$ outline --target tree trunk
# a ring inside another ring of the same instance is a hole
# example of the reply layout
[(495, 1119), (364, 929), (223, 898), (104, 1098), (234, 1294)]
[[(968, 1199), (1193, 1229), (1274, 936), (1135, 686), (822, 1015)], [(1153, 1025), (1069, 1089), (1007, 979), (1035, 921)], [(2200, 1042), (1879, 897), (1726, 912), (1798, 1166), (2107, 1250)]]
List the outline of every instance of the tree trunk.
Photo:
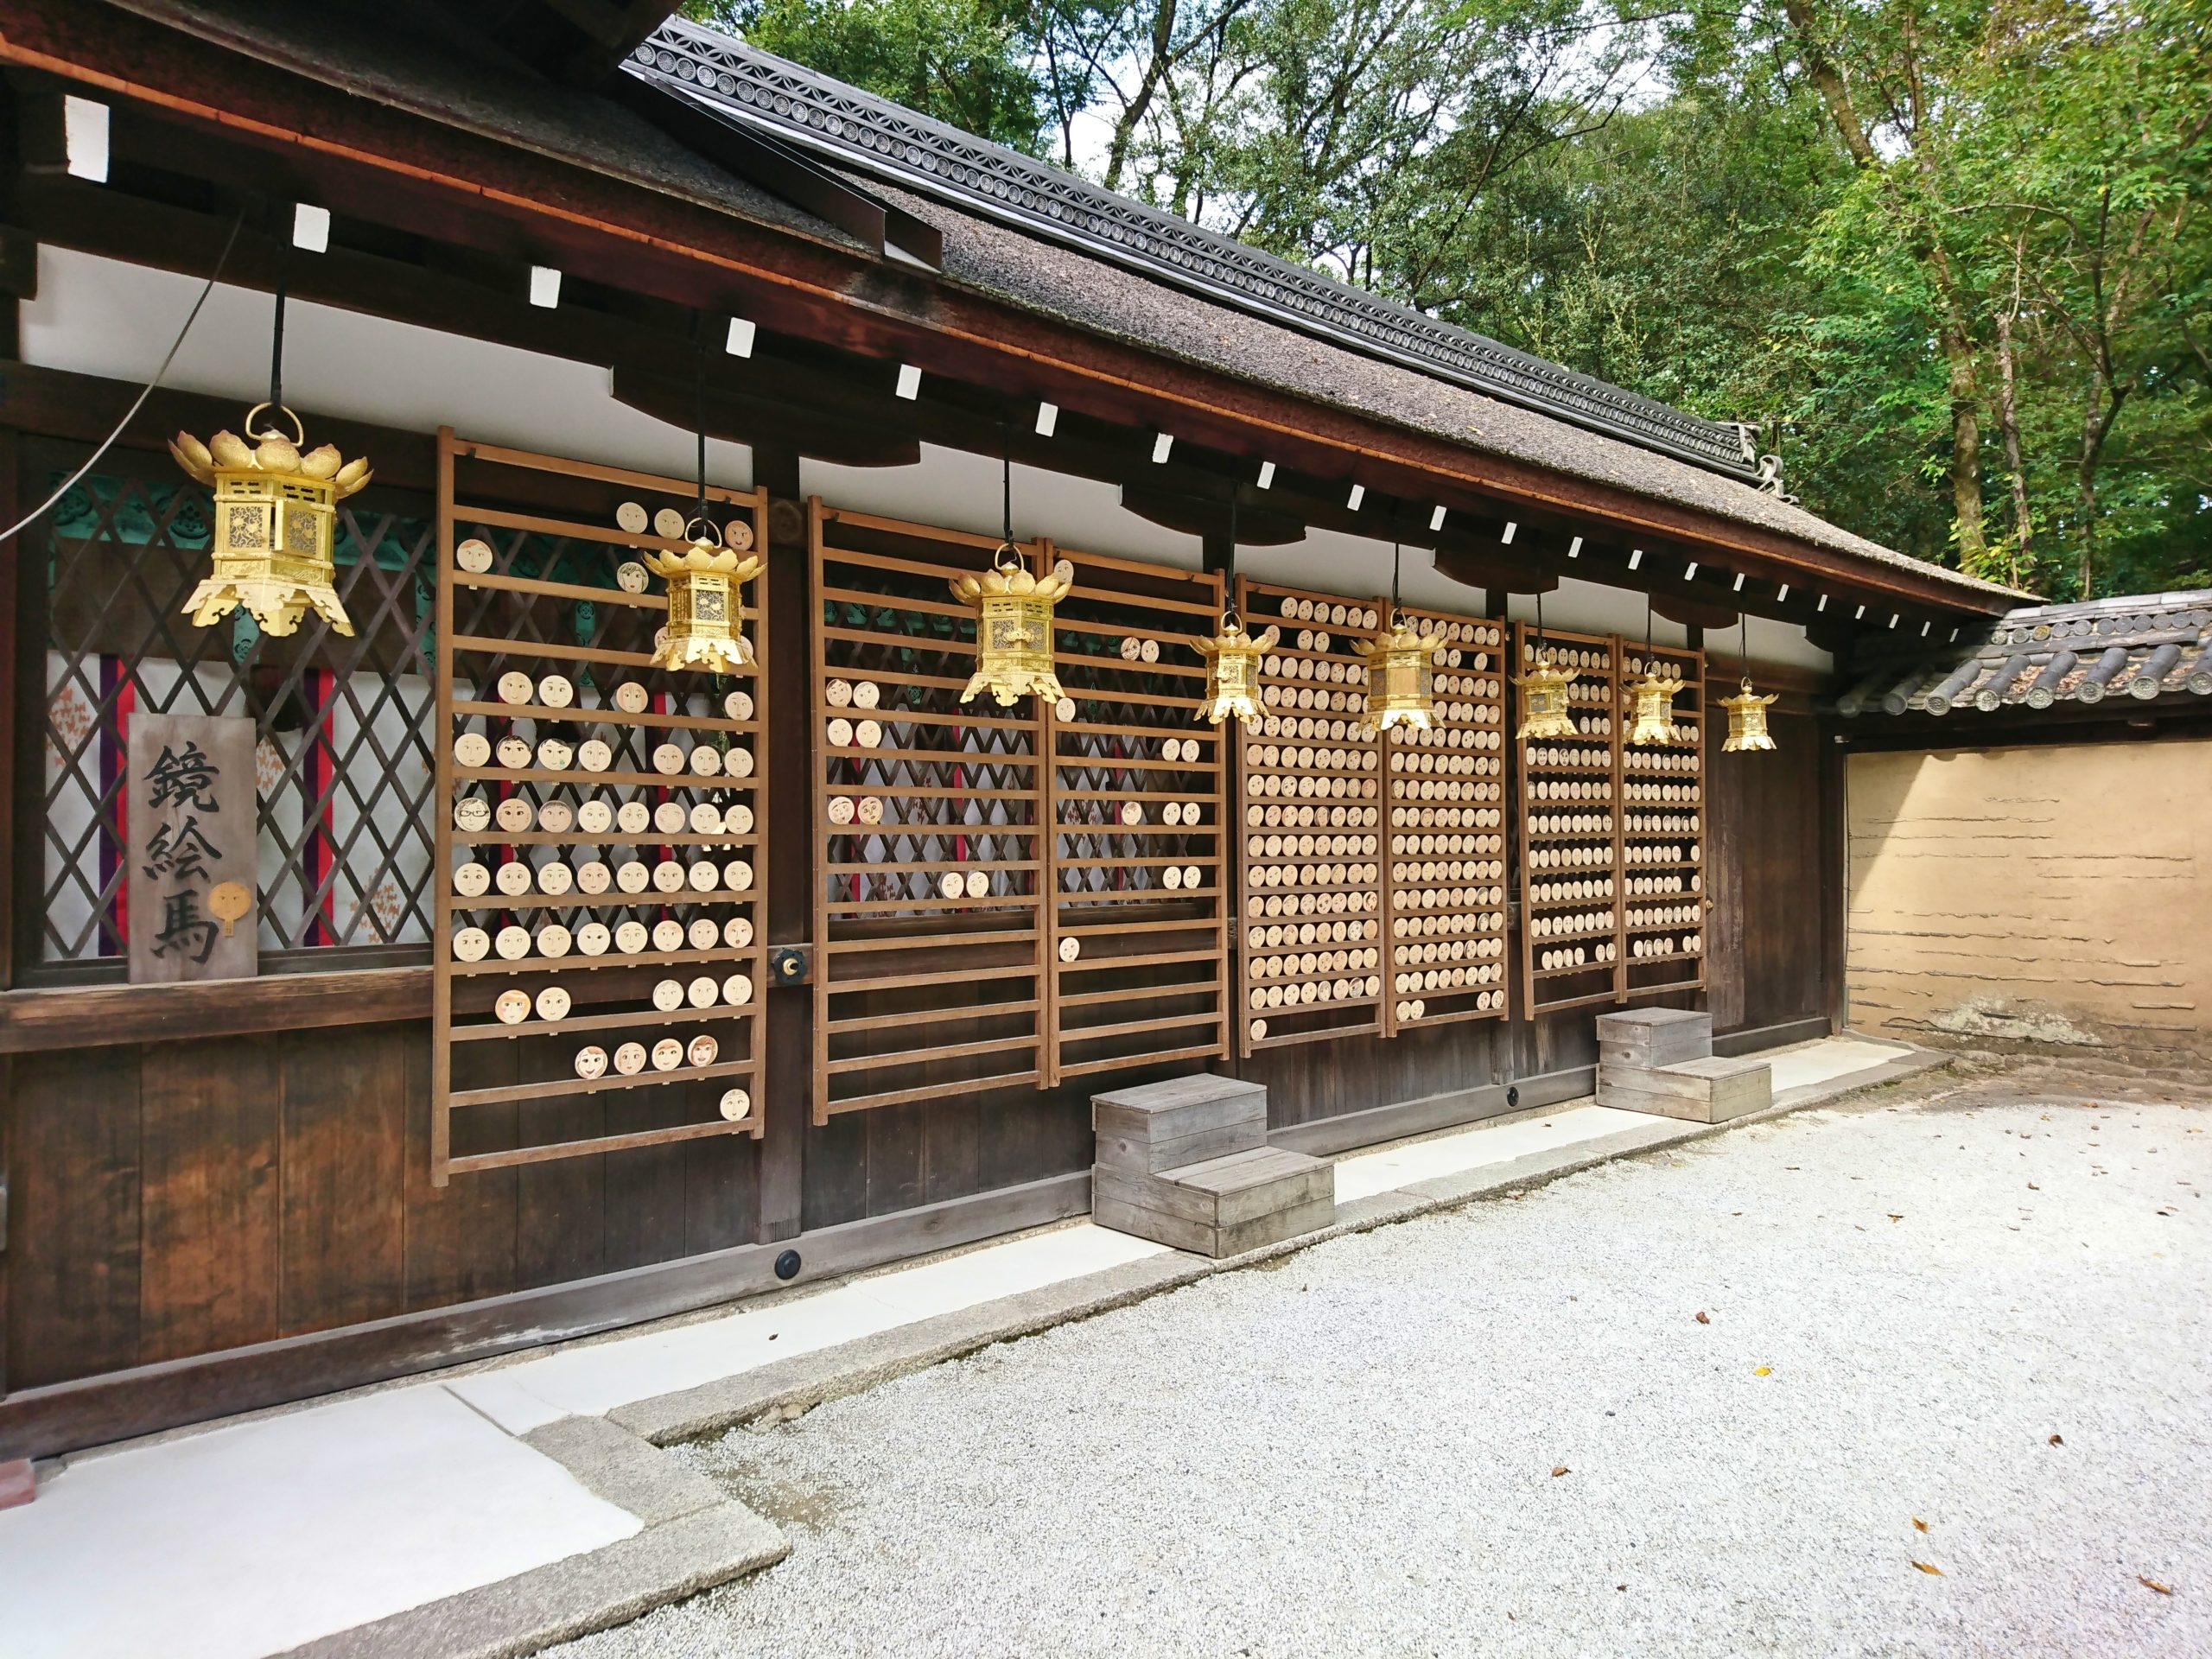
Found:
[(2011, 312), (1999, 311), (1995, 321), (1999, 380), (1999, 416), (2015, 514), (2017, 550), (2011, 573), (2012, 586), (2020, 586), (2022, 568), (2032, 569), (2032, 525), (2026, 490), (2017, 414), (2015, 358), (2012, 331), (2014, 319)]
[(1953, 304), (1946, 306), (1948, 315), (1940, 337), (1948, 365), (1953, 429), (1952, 480), (1955, 537), (1961, 569), (1972, 569), (1987, 556), (1983, 518), (1980, 467), (1978, 378), (1972, 344)]
[[(1955, 533), (1961, 567), (1974, 569), (1986, 556), (1980, 473), (1978, 377), (1972, 330), (1961, 299), (1961, 287), (1936, 232), (1923, 212), (1910, 208), (1889, 179), (1891, 200), (1902, 225), (1916, 229), (1920, 239), (1915, 253), (1928, 271), (1939, 302), (1938, 338), (1947, 363), (1953, 429), (1952, 484)], [(1811, 0), (1783, 0), (1783, 9), (1804, 66), (1856, 168), (1879, 171), (1883, 165), (1851, 96), (1848, 81), (1826, 48)], [(1926, 155), (1916, 153), (1912, 158), (1925, 184), (1933, 185), (1933, 168)]]
[(2099, 378), (2092, 374), (2086, 391), (2080, 452), (2077, 460), (2077, 510), (2081, 521), (2077, 578), (2079, 591), (2076, 597), (2083, 601), (2093, 598), (2097, 521), (2095, 470), (2096, 467), (2098, 411), (2101, 401)]
[(1116, 122), (1109, 144), (1103, 186), (1110, 192), (1118, 190), (1136, 129), (1146, 115), (1168, 67), (1179, 0), (1164, 0), (1155, 14), (1151, 32), (1151, 54), (1136, 92)]

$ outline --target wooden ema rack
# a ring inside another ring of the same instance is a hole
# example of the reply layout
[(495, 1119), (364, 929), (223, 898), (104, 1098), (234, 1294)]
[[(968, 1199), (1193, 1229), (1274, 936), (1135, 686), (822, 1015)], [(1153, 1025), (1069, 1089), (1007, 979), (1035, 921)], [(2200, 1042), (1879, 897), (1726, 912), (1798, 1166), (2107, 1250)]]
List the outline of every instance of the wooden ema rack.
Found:
[[(1004, 709), (986, 692), (959, 701), (976, 665), (974, 612), (947, 585), (991, 563), (998, 540), (810, 504), (810, 548), (817, 601), (811, 644), (817, 750), (815, 828), (823, 854), (815, 892), (814, 1117), (1022, 1086), (1051, 1087), (1065, 1077), (1226, 1052), (1221, 741), (1195, 719), (1205, 672), (1185, 636), (1213, 631), (1219, 579), (1074, 553), (1075, 591), (1055, 611), (1054, 661), (1068, 703), (1054, 709), (1031, 695)], [(1063, 556), (1047, 542), (1014, 544), (1033, 573), (1047, 572)]]
[(1388, 936), (1393, 964), (1388, 1035), (1406, 1025), (1505, 1017), (1508, 943), (1505, 685), (1505, 627), (1500, 621), (1401, 607), (1404, 617), (1446, 638), (1434, 668), (1434, 719), (1427, 733), (1395, 727), (1387, 734)]
[[(1208, 677), (1205, 661), (1186, 642), (1216, 633), (1221, 612), (1220, 575), (1181, 571), (1073, 552), (1076, 588), (1056, 608), (1055, 667), (1073, 716), (1051, 720), (1052, 936), (1053, 1042), (1048, 1082), (1143, 1065), (1223, 1057), (1228, 1044), (1227, 931), (1231, 902), (1224, 842), (1224, 745), (1235, 741), (1231, 723), (1216, 728), (1198, 718)], [(1060, 555), (1047, 543), (1038, 556), (1046, 569)]]
[(1627, 671), (1621, 682), (1618, 726), (1625, 732), (1633, 712), (1632, 683), (1654, 660), (1684, 684), (1672, 702), (1675, 742), (1655, 747), (1623, 745), (1621, 791), (1623, 925), (1620, 951), (1624, 999), (1705, 987), (1707, 920), (1713, 905), (1704, 887), (1706, 839), (1705, 666), (1703, 652), (1642, 645), (1624, 639), (1621, 644)]
[[(759, 873), (765, 869), (765, 662), (728, 677), (651, 666), (667, 600), (634, 564), (638, 549), (683, 550), (682, 539), (620, 528), (618, 504), (691, 515), (694, 484), (461, 440), (439, 433), (435, 668), (436, 723), (431, 1178), (717, 1135), (761, 1133), (765, 950)], [(709, 510), (766, 543), (766, 493), (710, 488)], [(766, 575), (747, 585), (740, 625), (762, 658)]]
[[(1559, 664), (1573, 671), (1568, 705), (1576, 735), (1522, 743), (1515, 776), (1515, 814), (1521, 826), (1520, 881), (1523, 1004), (1530, 1015), (1703, 986), (1703, 846), (1702, 653), (1628, 645), (1622, 636), (1581, 634), (1547, 629), (1541, 638)], [(1649, 656), (1670, 664), (1686, 685), (1674, 701), (1680, 742), (1652, 748), (1625, 743), (1634, 709), (1631, 685)], [(1537, 632), (1526, 623), (1515, 625), (1512, 658), (1518, 673), (1534, 663)]]
[(1407, 612), (1447, 638), (1437, 670), (1440, 719), (1428, 734), (1378, 734), (1366, 724), (1366, 664), (1357, 645), (1385, 625), (1388, 601), (1362, 600), (1239, 578), (1236, 605), (1250, 632), (1276, 626), (1283, 636), (1260, 664), (1268, 715), (1238, 738), (1239, 1052), (1362, 1033), (1391, 1036), (1411, 1026), (1504, 1016), (1503, 758), (1500, 625), (1481, 618)]

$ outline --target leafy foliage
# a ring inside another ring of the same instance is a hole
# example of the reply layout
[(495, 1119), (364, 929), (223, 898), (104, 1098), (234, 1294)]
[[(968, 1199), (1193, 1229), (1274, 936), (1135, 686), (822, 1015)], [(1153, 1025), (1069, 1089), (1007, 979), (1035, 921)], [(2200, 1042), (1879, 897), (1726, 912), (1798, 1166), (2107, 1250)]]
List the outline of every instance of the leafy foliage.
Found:
[(1009, 148), (1034, 154), (1043, 136), (1042, 88), (1029, 63), (1036, 45), (1028, 8), (1015, 0), (685, 0), (684, 16), (737, 34), (755, 45)]
[(996, 140), (1090, 172), (1113, 188), (1552, 359), (1717, 418), (1756, 420), (1807, 506), (1889, 545), (2061, 597), (2212, 583), (2212, 0), (1706, 0), (1652, 17), (1618, 0), (712, 0), (715, 16), (760, 43)]

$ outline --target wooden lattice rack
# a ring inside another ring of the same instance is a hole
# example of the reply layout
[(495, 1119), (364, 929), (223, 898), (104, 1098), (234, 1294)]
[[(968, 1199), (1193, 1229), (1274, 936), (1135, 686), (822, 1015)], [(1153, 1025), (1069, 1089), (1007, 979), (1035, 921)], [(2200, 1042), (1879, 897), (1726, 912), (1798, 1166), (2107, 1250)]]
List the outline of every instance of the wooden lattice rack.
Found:
[(1385, 1034), (1407, 1027), (1507, 1016), (1507, 944), (1504, 683), (1504, 627), (1497, 621), (1401, 607), (1404, 617), (1446, 639), (1433, 663), (1433, 721), (1427, 732), (1395, 726), (1385, 736), (1388, 850), (1386, 928), (1391, 965)]
[[(1567, 702), (1577, 735), (1522, 742), (1514, 779), (1515, 817), (1520, 825), (1523, 1004), (1530, 1015), (1702, 986), (1701, 922), (1682, 922), (1667, 954), (1646, 957), (1635, 950), (1637, 940), (1667, 938), (1654, 916), (1701, 900), (1702, 819), (1702, 664), (1700, 652), (1629, 649), (1623, 637), (1545, 630), (1541, 639), (1558, 664), (1573, 671)], [(1656, 748), (1626, 744), (1634, 701), (1630, 687), (1649, 655), (1672, 664), (1687, 686), (1675, 702), (1681, 742)], [(1523, 674), (1535, 661), (1538, 632), (1526, 623), (1516, 625), (1512, 659)], [(1664, 804), (1645, 791), (1654, 789), (1694, 789), (1698, 802)], [(1682, 880), (1681, 896), (1630, 891), (1642, 881)], [(1649, 971), (1687, 961), (1695, 967), (1695, 976)], [(1672, 848), (1681, 855), (1662, 864), (1658, 851)]]
[[(813, 817), (820, 859), (814, 883), (814, 1122), (823, 1124), (834, 1114), (1041, 1083), (1046, 1074), (1051, 977), (1045, 969), (1046, 786), (1039, 761), (1044, 728), (1033, 697), (1004, 709), (985, 697), (963, 706), (958, 700), (974, 667), (972, 612), (948, 591), (949, 578), (988, 567), (996, 540), (822, 506), (808, 506), (813, 590), (811, 698), (817, 772)], [(1033, 561), (1041, 550), (1022, 543), (1020, 556)]]
[(1283, 636), (1261, 664), (1268, 715), (1242, 735), (1239, 761), (1240, 1052), (1366, 1033), (1389, 1037), (1413, 1025), (1505, 1016), (1504, 757), (1500, 626), (1481, 618), (1409, 609), (1405, 614), (1447, 636), (1435, 659), (1437, 718), (1430, 732), (1377, 734), (1366, 723), (1366, 665), (1357, 646), (1382, 626), (1389, 604), (1239, 578), (1236, 604), (1252, 631), (1274, 625)]
[[(1234, 741), (1232, 727), (1213, 728), (1198, 719), (1207, 677), (1204, 661), (1187, 639), (1215, 633), (1220, 612), (1221, 577), (1072, 552), (1076, 588), (1056, 608), (1055, 669), (1071, 704), (1051, 721), (1052, 948), (1053, 1040), (1048, 1082), (1141, 1064), (1216, 1058), (1227, 1053), (1227, 931), (1230, 899), (1223, 841), (1224, 744)], [(1059, 554), (1048, 545), (1039, 556), (1048, 567)]]
[[(822, 767), (814, 817), (824, 857), (816, 895), (815, 1121), (841, 1113), (1011, 1088), (1139, 1065), (1214, 1057), (1226, 1052), (1221, 740), (1196, 719), (1205, 672), (1186, 636), (1211, 632), (1219, 607), (1219, 578), (1075, 553), (1076, 588), (1055, 613), (1054, 655), (1066, 702), (959, 701), (976, 664), (973, 611), (948, 593), (949, 580), (990, 564), (997, 540), (823, 506), (809, 509), (817, 611), (814, 625), (814, 710)], [(1064, 556), (1047, 543), (1016, 543), (1017, 552), (1039, 574)]]
[(1354, 643), (1379, 626), (1382, 607), (1374, 602), (1238, 579), (1236, 604), (1249, 631), (1277, 626), (1283, 635), (1261, 663), (1260, 682), (1268, 714), (1241, 731), (1239, 741), (1240, 1052), (1382, 1031), (1386, 1017), (1381, 746), (1365, 725), (1366, 667)]
[(1675, 741), (1658, 746), (1623, 745), (1621, 780), (1623, 927), (1620, 945), (1623, 995), (1629, 998), (1706, 986), (1706, 918), (1712, 907), (1703, 885), (1705, 844), (1704, 652), (1623, 642), (1626, 671), (1621, 681), (1618, 726), (1625, 731), (1634, 708), (1630, 685), (1653, 661), (1684, 684), (1673, 701)]
[[(639, 549), (683, 550), (681, 537), (619, 528), (618, 503), (690, 517), (696, 487), (678, 480), (461, 441), (440, 433), (435, 671), (437, 743), (432, 1177), (441, 1185), (451, 1174), (735, 1133), (761, 1134), (765, 949), (759, 873), (765, 868), (765, 660), (729, 677), (655, 670), (650, 658), (667, 603), (632, 565)], [(709, 511), (765, 547), (766, 493), (709, 489)], [(764, 660), (765, 575), (748, 586), (740, 626)]]

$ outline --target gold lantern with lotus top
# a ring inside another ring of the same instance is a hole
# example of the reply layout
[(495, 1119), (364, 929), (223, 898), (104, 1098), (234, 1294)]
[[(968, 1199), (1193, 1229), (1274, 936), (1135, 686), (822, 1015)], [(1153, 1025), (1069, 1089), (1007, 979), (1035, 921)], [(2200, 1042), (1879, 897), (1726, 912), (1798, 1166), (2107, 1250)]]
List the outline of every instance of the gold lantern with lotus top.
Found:
[(1634, 697), (1634, 712), (1627, 742), (1637, 745), (1662, 745), (1676, 741), (1681, 737), (1673, 719), (1672, 698), (1684, 689), (1685, 682), (1654, 662), (1648, 666), (1643, 676), (1630, 687)]
[(1768, 728), (1767, 708), (1777, 700), (1777, 694), (1757, 695), (1748, 677), (1743, 678), (1738, 696), (1720, 700), (1721, 706), (1728, 711), (1728, 733), (1723, 746), (1724, 752), (1771, 751), (1777, 747)]
[(328, 443), (304, 453), (304, 427), (289, 409), (277, 409), (295, 428), (289, 438), (274, 423), (256, 434), (254, 423), (272, 407), (266, 403), (249, 410), (244, 423), (254, 444), (225, 429), (207, 443), (181, 430), (169, 442), (170, 453), (188, 475), (215, 490), (211, 575), (197, 585), (184, 609), (194, 625), (206, 628), (243, 605), (267, 635), (289, 636), (310, 606), (338, 632), (350, 637), (355, 631), (334, 590), (334, 504), (365, 487), (372, 476), (366, 457), (347, 461)]
[(1444, 635), (1423, 633), (1394, 607), (1389, 631), (1357, 644), (1368, 664), (1367, 706), (1370, 721), (1378, 731), (1401, 724), (1415, 730), (1428, 730), (1433, 723), (1433, 656), (1444, 644)]
[(1270, 625), (1258, 636), (1247, 635), (1233, 607), (1225, 613), (1219, 634), (1210, 639), (1186, 636), (1189, 645), (1208, 661), (1208, 683), (1198, 716), (1217, 727), (1232, 716), (1241, 722), (1253, 721), (1267, 714), (1260, 684), (1259, 658), (1280, 639), (1280, 629)]
[(643, 550), (644, 563), (668, 583), (668, 620), (651, 660), (654, 666), (672, 669), (699, 668), (728, 675), (756, 663), (753, 651), (742, 632), (742, 586), (761, 572), (762, 560), (749, 552), (753, 540), (751, 526), (734, 519), (723, 533), (702, 518), (685, 526), (690, 546), (681, 552)]
[(1521, 690), (1522, 720), (1516, 736), (1522, 741), (1573, 737), (1577, 733), (1568, 707), (1568, 690), (1574, 675), (1554, 662), (1548, 648), (1540, 648), (1528, 674), (1514, 677), (1514, 684)]
[(1024, 567), (1018, 551), (1010, 541), (998, 547), (990, 569), (956, 579), (948, 585), (956, 597), (977, 607), (977, 669), (959, 698), (963, 703), (988, 688), (1000, 706), (1012, 706), (1020, 696), (1033, 693), (1055, 704), (1065, 696), (1054, 671), (1052, 638), (1054, 602), (1072, 589), (1072, 570), (1065, 566), (1039, 579)]

